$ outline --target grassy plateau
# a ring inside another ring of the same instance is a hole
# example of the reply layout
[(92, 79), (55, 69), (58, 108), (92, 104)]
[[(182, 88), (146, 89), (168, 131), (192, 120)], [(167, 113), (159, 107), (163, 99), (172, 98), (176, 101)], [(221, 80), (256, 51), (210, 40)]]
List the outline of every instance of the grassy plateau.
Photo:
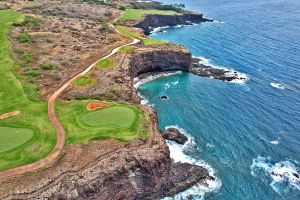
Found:
[(24, 91), (29, 89), (24, 88), (20, 81), (16, 78), (15, 73), (19, 65), (11, 56), (10, 51), (10, 42), (7, 35), (13, 23), (18, 23), (25, 18), (24, 16), (18, 12), (5, 10), (0, 10), (0, 91), (0, 114), (20, 110), (21, 112), (19, 115), (0, 120), (0, 171), (34, 162), (44, 157), (52, 151), (56, 141), (56, 136), (55, 131), (47, 116), (47, 103), (39, 101), (32, 101), (28, 99), (27, 95)]
[(136, 9), (129, 9), (125, 11), (124, 10), (122, 17), (120, 18), (127, 20), (138, 20), (142, 18), (144, 16), (142, 15), (151, 14), (155, 14), (168, 15), (172, 15), (179, 14), (175, 11), (171, 10), (154, 10)]

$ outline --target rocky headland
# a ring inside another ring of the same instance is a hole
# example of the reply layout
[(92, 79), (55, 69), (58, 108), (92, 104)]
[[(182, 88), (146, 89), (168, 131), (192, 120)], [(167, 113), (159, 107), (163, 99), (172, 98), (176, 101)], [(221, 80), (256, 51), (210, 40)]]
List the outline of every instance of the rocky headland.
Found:
[(146, 35), (150, 34), (154, 29), (154, 28), (168, 26), (186, 25), (190, 25), (194, 23), (211, 22), (214, 20), (208, 19), (203, 17), (203, 14), (200, 14), (190, 13), (188, 14), (168, 15), (163, 15), (155, 14), (145, 15), (141, 21), (135, 24), (134, 25), (134, 26), (142, 29)]
[[(0, 199), (159, 199), (163, 197), (174, 195), (189, 188), (198, 183), (206, 185), (208, 181), (214, 179), (205, 168), (187, 163), (176, 163), (171, 159), (169, 149), (157, 127), (157, 115), (151, 108), (140, 105), (140, 108), (150, 115), (148, 127), (150, 134), (149, 138), (142, 138), (125, 144), (114, 140), (94, 141), (84, 145), (68, 145), (63, 151), (60, 157), (50, 165), (38, 170), (0, 180)], [(22, 9), (24, 13), (47, 17), (43, 18), (43, 25), (33, 30), (28, 30), (30, 35), (36, 35), (32, 44), (18, 44), (16, 38), (21, 29), (17, 27), (11, 33), (15, 48), (36, 49), (38, 62), (31, 65), (39, 65), (42, 61), (56, 59), (54, 63), (57, 69), (61, 74), (54, 76), (47, 71), (33, 80), (39, 87), (45, 97), (66, 80), (79, 72), (88, 63), (92, 63), (112, 48), (128, 41), (127, 37), (122, 37), (114, 32), (102, 30), (101, 25), (97, 20), (96, 16), (101, 16), (107, 20), (112, 20), (114, 14), (120, 12), (115, 10), (107, 17), (107, 7), (92, 5), (76, 1), (60, 5), (56, 0), (49, 3), (43, 1), (42, 7)], [(95, 85), (87, 88), (77, 88), (71, 85), (60, 97), (65, 100), (71, 100), (84, 98), (113, 101), (119, 101), (132, 104), (140, 104), (140, 99), (134, 86), (134, 78), (143, 76), (150, 73), (159, 73), (167, 71), (180, 71), (191, 72), (203, 76), (208, 76), (207, 66), (199, 65), (190, 52), (182, 46), (170, 44), (158, 46), (145, 46), (137, 43), (134, 53), (119, 53), (111, 58), (117, 66), (110, 69), (92, 71), (88, 74), (98, 80)], [(160, 15), (146, 15), (140, 22), (125, 22), (142, 29), (148, 35), (155, 27), (205, 22), (210, 20), (203, 18), (202, 14), (183, 14), (174, 16)], [(178, 143), (183, 144), (187, 138), (177, 133)], [(164, 138), (172, 138), (176, 130), (168, 130), (168, 134)], [(222, 72), (210, 71), (209, 73), (219, 74)], [(64, 41), (72, 41), (72, 44), (68, 44)], [(55, 84), (46, 84), (49, 82), (55, 82)], [(103, 44), (104, 48), (99, 44)]]

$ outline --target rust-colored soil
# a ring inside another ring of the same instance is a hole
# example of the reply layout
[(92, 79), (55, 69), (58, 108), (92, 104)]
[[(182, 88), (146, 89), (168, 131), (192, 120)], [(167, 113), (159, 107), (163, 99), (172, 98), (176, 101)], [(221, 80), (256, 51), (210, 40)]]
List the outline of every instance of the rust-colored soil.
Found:
[(92, 111), (103, 108), (108, 107), (108, 105), (104, 103), (95, 102), (91, 102), (87, 104), (86, 108), (88, 111)]
[(18, 115), (20, 114), (20, 110), (16, 110), (16, 111), (5, 113), (0, 115), (0, 119), (3, 119)]

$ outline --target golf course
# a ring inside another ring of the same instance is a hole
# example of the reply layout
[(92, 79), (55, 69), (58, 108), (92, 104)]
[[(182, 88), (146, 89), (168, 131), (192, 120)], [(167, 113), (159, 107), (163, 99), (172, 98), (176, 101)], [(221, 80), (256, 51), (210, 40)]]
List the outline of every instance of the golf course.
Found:
[(143, 130), (142, 125), (142, 119), (147, 120), (146, 114), (142, 110), (135, 106), (131, 105), (113, 102), (105, 102), (107, 107), (90, 111), (87, 109), (87, 105), (90, 101), (72, 102), (60, 102), (56, 104), (56, 112), (66, 131), (67, 136), (66, 144), (75, 144), (86, 143), (91, 140), (116, 139), (125, 142), (148, 135), (147, 130)]
[(31, 163), (41, 159), (50, 153), (54, 146), (56, 141), (56, 136), (55, 131), (47, 115), (47, 103), (40, 101), (33, 101), (29, 100), (25, 91), (28, 91), (28, 87), (21, 84), (21, 82), (16, 77), (17, 74), (19, 78), (23, 78), (16, 71), (19, 65), (11, 56), (10, 49), (10, 42), (7, 35), (13, 23), (21, 21), (24, 17), (23, 15), (18, 12), (5, 10), (0, 10), (0, 94), (0, 115), (18, 110), (21, 112), (17, 115), (1, 119), (0, 120), (0, 171)]
[(9, 30), (14, 23), (20, 24), (24, 18), (22, 14), (16, 11), (0, 10), (0, 116), (0, 170), (3, 176), (14, 174), (15, 170), (9, 170), (20, 166), (29, 165), (24, 167), (18, 168), (17, 173), (22, 173), (29, 169), (35, 169), (56, 158), (64, 145), (75, 144), (85, 144), (92, 140), (116, 139), (122, 142), (127, 142), (138, 138), (142, 138), (148, 136), (149, 127), (147, 125), (149, 122), (149, 115), (137, 106), (122, 103), (110, 102), (103, 102), (106, 106), (100, 109), (90, 110), (86, 107), (92, 100), (64, 102), (64, 101), (55, 102), (56, 99), (65, 88), (72, 83), (78, 87), (85, 87), (95, 84), (95, 80), (85, 74), (95, 67), (101, 68), (112, 67), (113, 63), (108, 58), (112, 55), (118, 52), (119, 49), (140, 41), (133, 38), (133, 42), (123, 45), (112, 50), (112, 52), (91, 65), (84, 71), (71, 79), (60, 88), (49, 98), (48, 102), (39, 98), (29, 98), (33, 96), (39, 97), (39, 91), (31, 84), (27, 82), (23, 75), (18, 72), (18, 68), (21, 67), (12, 57), (10, 49), (10, 41), (8, 37)]

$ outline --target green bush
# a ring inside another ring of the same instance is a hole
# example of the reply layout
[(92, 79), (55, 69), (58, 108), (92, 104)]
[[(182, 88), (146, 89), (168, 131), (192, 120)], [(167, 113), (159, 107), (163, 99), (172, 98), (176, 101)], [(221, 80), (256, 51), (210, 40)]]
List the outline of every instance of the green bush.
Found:
[(26, 43), (30, 41), (31, 39), (31, 38), (29, 34), (21, 34), (21, 36), (20, 34), (18, 38), (21, 43)]
[(47, 62), (43, 62), (41, 65), (43, 69), (48, 70), (50, 70), (54, 68), (54, 64)]
[(33, 78), (39, 76), (40, 75), (40, 71), (36, 70), (31, 70), (25, 73), (27, 76), (28, 76)]
[(39, 19), (29, 16), (25, 16), (23, 23), (23, 25), (28, 27), (31, 28), (39, 26), (41, 22)]

